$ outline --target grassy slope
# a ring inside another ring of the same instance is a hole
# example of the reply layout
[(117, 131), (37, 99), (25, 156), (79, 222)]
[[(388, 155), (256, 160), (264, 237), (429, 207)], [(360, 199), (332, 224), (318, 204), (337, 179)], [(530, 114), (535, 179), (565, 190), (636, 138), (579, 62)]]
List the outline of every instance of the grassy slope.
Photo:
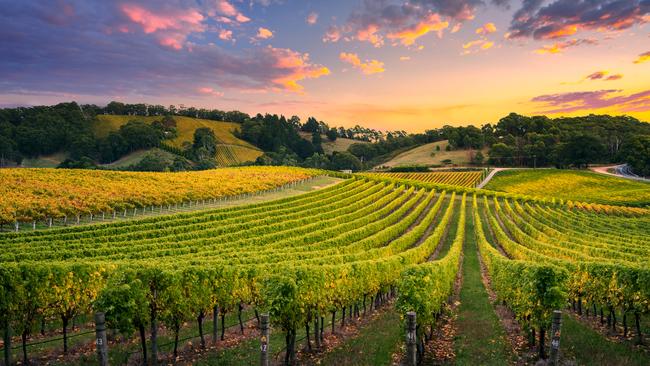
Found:
[[(192, 143), (194, 131), (198, 128), (207, 127), (212, 129), (220, 143), (230, 148), (233, 152), (239, 162), (250, 161), (254, 160), (263, 153), (260, 150), (251, 144), (234, 136), (234, 131), (238, 129), (238, 123), (222, 122), (179, 116), (174, 117), (177, 123), (178, 137), (166, 143), (176, 147), (182, 148), (184, 143)], [(161, 118), (158, 116), (151, 116), (147, 117), (116, 115), (98, 115), (98, 122), (92, 127), (98, 137), (105, 137), (109, 132), (117, 130), (122, 125), (133, 119), (143, 120), (148, 123)]]
[(574, 200), (607, 204), (643, 206), (650, 205), (650, 184), (608, 176), (592, 172), (584, 171), (545, 169), (538, 170), (511, 170), (499, 172), (488, 184), (485, 189), (537, 196), (551, 196), (567, 200)]
[(162, 154), (166, 158), (170, 160), (174, 159), (176, 155), (160, 149), (156, 148), (148, 150), (138, 150), (126, 155), (119, 159), (111, 163), (101, 165), (107, 168), (114, 169), (120, 169), (125, 168), (138, 163), (146, 156), (151, 153)]
[(506, 365), (512, 357), (504, 331), (495, 313), (481, 279), (480, 268), (476, 243), (476, 239), (473, 233), (473, 223), (470, 204), (466, 216), (470, 218), (466, 228), (467, 232), (462, 269), (463, 273), (463, 283), (460, 295), (461, 304), (458, 309), (457, 328), (457, 335), (455, 342), (456, 359), (454, 364), (461, 365)]
[[(447, 151), (445, 150), (448, 144), (447, 140), (433, 143), (427, 144), (409, 150), (400, 154), (382, 165), (388, 166), (390, 167), (404, 165), (443, 165), (442, 160), (450, 159), (454, 165), (467, 165), (469, 162), (469, 150), (459, 150)], [(436, 146), (440, 146), (440, 151), (436, 151)], [(430, 156), (433, 152), (434, 156)], [(485, 150), (483, 155), (486, 155)]]
[[(321, 135), (322, 141), (322, 146), (325, 153), (330, 154), (335, 151), (339, 152), (343, 151), (347, 151), (350, 145), (357, 143), (367, 143), (367, 142), (356, 140), (344, 138), (338, 138), (333, 142), (328, 139), (326, 135)], [(299, 132), (300, 136), (304, 139), (311, 141), (312, 137), (311, 133), (307, 132)]]
[(55, 168), (68, 157), (68, 153), (62, 152), (57, 153), (45, 156), (41, 156), (37, 158), (32, 158), (24, 159), (21, 166), (31, 168)]

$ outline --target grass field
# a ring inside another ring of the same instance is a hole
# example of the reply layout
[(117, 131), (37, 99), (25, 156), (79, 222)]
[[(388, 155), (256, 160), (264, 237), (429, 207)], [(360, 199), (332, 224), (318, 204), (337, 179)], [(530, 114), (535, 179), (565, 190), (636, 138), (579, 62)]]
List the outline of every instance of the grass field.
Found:
[[(187, 144), (192, 142), (194, 132), (197, 128), (206, 127), (211, 128), (214, 132), (219, 144), (225, 145), (220, 149), (228, 149), (232, 154), (233, 158), (222, 158), (219, 162), (229, 162), (223, 165), (231, 165), (254, 160), (263, 154), (263, 152), (251, 144), (234, 136), (234, 132), (240, 127), (237, 123), (223, 122), (179, 116), (173, 116), (177, 124), (178, 135), (175, 139), (164, 142), (170, 145), (178, 148), (182, 148)], [(122, 125), (132, 120), (143, 120), (146, 122), (152, 122), (162, 117), (156, 116), (143, 117), (137, 116), (115, 115), (97, 115), (97, 121), (93, 127), (96, 136), (101, 137), (107, 136), (109, 132), (117, 130)]]
[[(326, 135), (321, 135), (322, 140), (321, 144), (325, 153), (331, 154), (335, 151), (339, 152), (343, 151), (347, 151), (350, 145), (357, 143), (367, 143), (367, 142), (345, 138), (338, 138), (333, 142), (328, 139)], [(311, 141), (312, 138), (312, 134), (308, 132), (299, 132), (300, 136), (304, 139)]]
[(176, 155), (163, 150), (156, 148), (148, 150), (138, 150), (128, 154), (117, 160), (111, 163), (102, 165), (103, 167), (111, 169), (123, 169), (139, 163), (142, 159), (151, 154), (155, 154), (163, 156), (167, 160), (173, 161)]
[(498, 172), (484, 189), (542, 197), (555, 197), (560, 199), (616, 205), (645, 206), (650, 204), (650, 183), (633, 181), (615, 177), (611, 177), (588, 171), (581, 171), (546, 169), (538, 170), (509, 170)]
[[(448, 145), (448, 141), (440, 141), (433, 143), (427, 144), (414, 148), (402, 153), (385, 163), (380, 165), (389, 167), (415, 165), (445, 165), (444, 160), (451, 160), (451, 165), (469, 165), (470, 153), (468, 150), (457, 150), (447, 151), (445, 150)], [(440, 151), (435, 150), (438, 145), (440, 147)], [(487, 151), (483, 151), (483, 155), (487, 155)]]

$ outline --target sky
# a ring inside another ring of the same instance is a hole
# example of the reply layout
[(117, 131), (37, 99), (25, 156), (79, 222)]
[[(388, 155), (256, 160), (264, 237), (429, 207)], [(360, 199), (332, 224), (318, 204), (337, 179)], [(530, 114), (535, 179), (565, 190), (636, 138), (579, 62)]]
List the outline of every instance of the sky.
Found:
[(19, 0), (0, 0), (0, 106), (52, 104), (71, 100), (102, 105), (114, 100), (130, 103), (169, 104), (259, 113), (312, 116), (333, 126), (359, 125), (384, 130), (420, 131), (450, 125), (494, 123), (511, 112), (529, 115), (570, 116), (596, 114), (629, 115), (650, 122), (650, 0), (281, 0)]

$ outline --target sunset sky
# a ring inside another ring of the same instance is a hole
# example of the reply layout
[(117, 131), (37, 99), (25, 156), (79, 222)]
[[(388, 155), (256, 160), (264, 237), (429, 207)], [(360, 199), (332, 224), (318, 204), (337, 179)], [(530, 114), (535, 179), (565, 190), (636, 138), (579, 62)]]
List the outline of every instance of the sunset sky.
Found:
[(560, 115), (583, 115), (591, 113), (628, 114), (650, 122), (650, 0), (415, 0), (401, 1), (379, 0), (174, 0), (170, 1), (118, 0), (0, 0), (0, 106), (51, 104), (69, 100), (103, 105), (112, 100), (134, 103), (169, 104), (288, 115), (313, 116), (335, 126), (362, 125), (379, 129), (417, 131), (441, 126), (495, 122), (508, 113)]

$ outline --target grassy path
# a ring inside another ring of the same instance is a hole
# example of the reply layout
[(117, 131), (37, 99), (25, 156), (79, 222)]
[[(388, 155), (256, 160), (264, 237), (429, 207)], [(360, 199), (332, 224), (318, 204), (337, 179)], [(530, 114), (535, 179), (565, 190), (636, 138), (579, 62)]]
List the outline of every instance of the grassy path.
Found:
[(613, 342), (607, 339), (600, 334), (574, 318), (574, 315), (565, 314), (563, 317), (561, 345), (561, 354), (563, 359), (575, 361), (578, 365), (650, 365), (650, 357), (642, 352), (634, 349), (628, 344)]
[[(481, 279), (480, 266), (478, 257), (476, 240), (473, 233), (474, 220), (468, 220), (466, 228), (467, 232), (462, 269), (463, 273), (463, 283), (460, 295), (461, 304), (458, 308), (458, 314), (456, 322), (457, 334), (455, 341), (456, 365), (504, 365), (509, 364), (512, 357), (505, 333), (493, 309)], [(472, 218), (470, 210), (467, 217)], [(471, 210), (471, 204), (467, 209)]]

